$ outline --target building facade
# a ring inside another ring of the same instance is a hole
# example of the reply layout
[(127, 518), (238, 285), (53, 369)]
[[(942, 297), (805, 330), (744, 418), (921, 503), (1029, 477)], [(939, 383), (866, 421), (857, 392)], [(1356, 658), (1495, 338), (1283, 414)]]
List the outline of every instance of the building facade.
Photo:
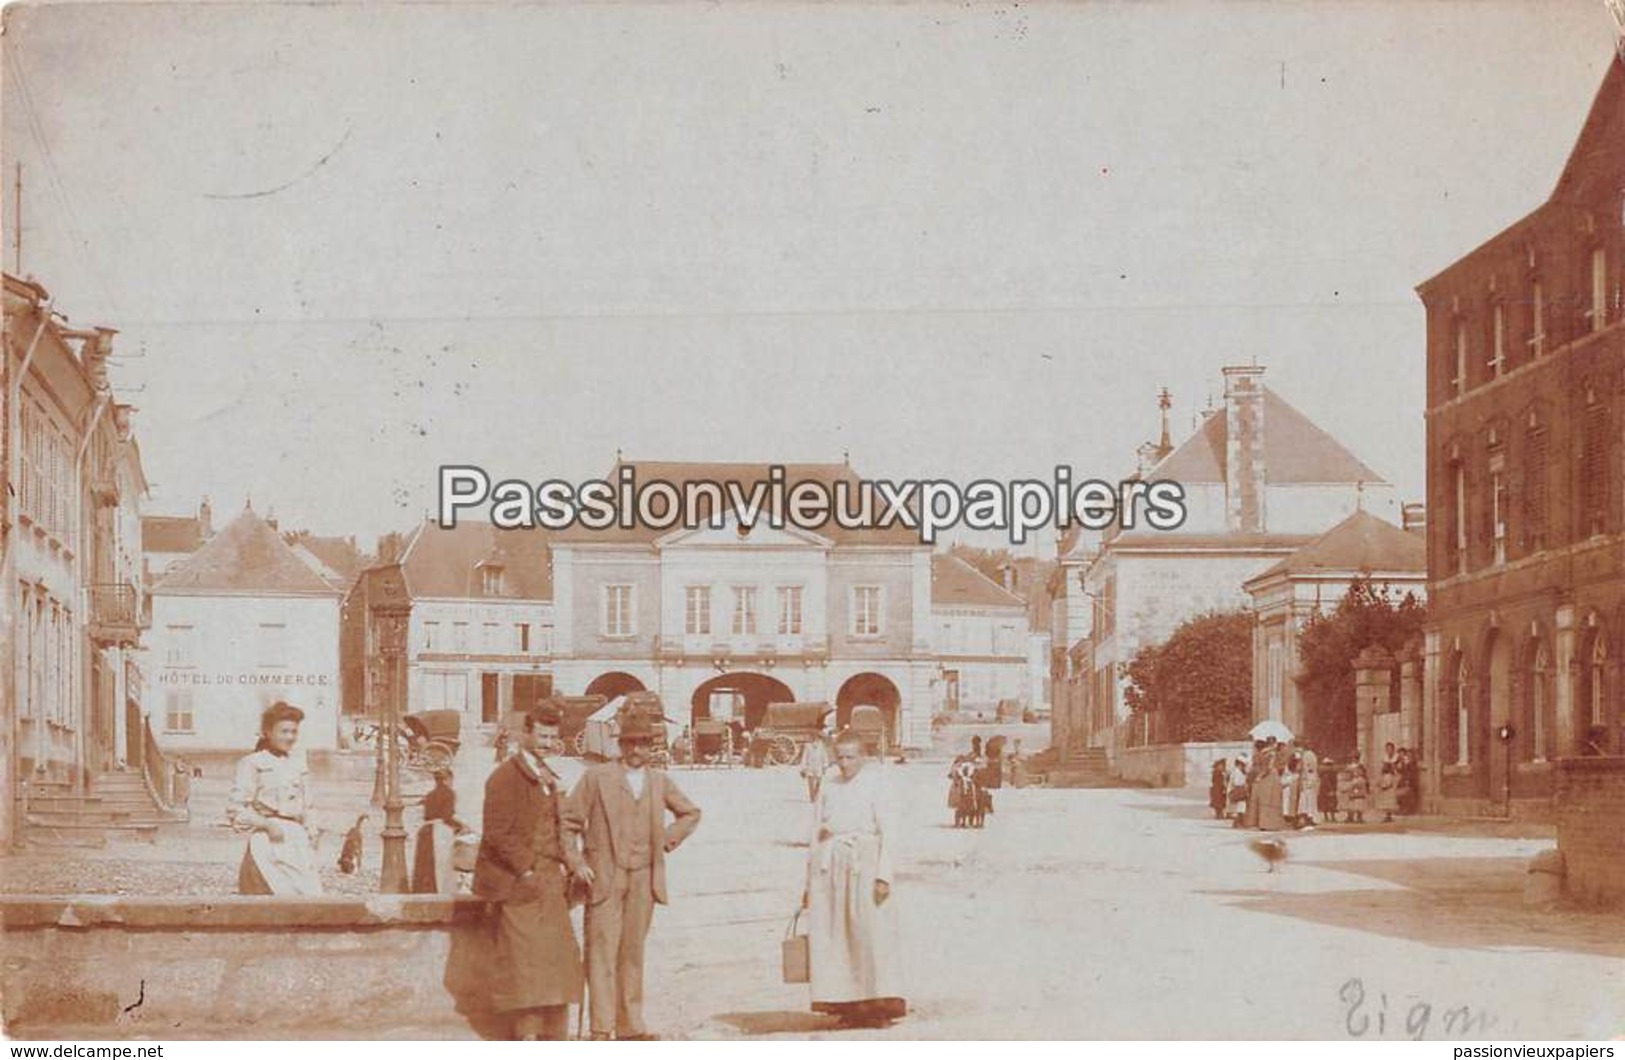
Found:
[(150, 678), (153, 722), (163, 749), (189, 757), (244, 753), (255, 745), (261, 711), (282, 699), (305, 711), (300, 746), (313, 751), (328, 751), (340, 746), (340, 608), (344, 592), (286, 542), (276, 528), (248, 507), (192, 554), (174, 564), (153, 582)]
[[(1296, 681), (1299, 671), (1299, 636), (1312, 617), (1334, 613), (1357, 579), (1366, 579), (1374, 586), (1391, 594), (1396, 601), (1408, 594), (1420, 601), (1426, 600), (1426, 544), (1420, 533), (1408, 531), (1361, 509), (1298, 551), (1244, 583), (1254, 618), (1253, 649), (1253, 720), (1276, 719), (1298, 735), (1311, 731)], [(1413, 733), (1402, 746), (1414, 746)]]
[(932, 612), (935, 652), (939, 669), (936, 685), (935, 712), (952, 714), (965, 713), (994, 717), (1001, 703), (1015, 703), (1023, 712), (1033, 706), (1029, 666), (1029, 633), (1026, 601), (991, 579), (963, 559), (948, 553), (932, 556)]
[(1224, 405), (1207, 413), (1194, 434), (1178, 447), (1169, 446), (1165, 425), (1162, 443), (1143, 447), (1137, 479), (1177, 481), (1184, 487), (1188, 518), (1176, 531), (1110, 526), (1096, 543), (1079, 532), (1062, 539), (1054, 618), (1068, 639), (1065, 651), (1054, 656), (1054, 668), (1067, 696), (1052, 727), (1062, 746), (1112, 746), (1148, 736), (1127, 729), (1126, 666), (1142, 647), (1163, 642), (1182, 622), (1208, 611), (1241, 609), (1249, 603), (1242, 585), (1359, 509), (1395, 512), (1392, 485), (1263, 383), (1264, 369), (1255, 365), (1224, 368)]
[(9, 488), (0, 502), (0, 655), (4, 669), (0, 683), (5, 801), (0, 840), (12, 839), (25, 783), (48, 782), (84, 790), (98, 773), (117, 768), (127, 759), (131, 740), (129, 703), (139, 704), (142, 684), (137, 651), (148, 616), (139, 570), (139, 505), (147, 487), (131, 425), (131, 408), (118, 402), (106, 371), (115, 333), (110, 329), (67, 328), (48, 293), (35, 282), (4, 277), (5, 371), (0, 436)]
[(1625, 65), (1612, 61), (1576, 145), (1551, 196), (1536, 209), (1417, 288), (1427, 314), (1428, 561), (1431, 611), (1423, 662), (1424, 789), (1435, 809), (1470, 813), (1544, 808), (1554, 787), (1553, 759), (1584, 753), (1622, 753), (1620, 659), (1625, 656), (1625, 445), (1625, 329), (1621, 323), (1625, 241)]

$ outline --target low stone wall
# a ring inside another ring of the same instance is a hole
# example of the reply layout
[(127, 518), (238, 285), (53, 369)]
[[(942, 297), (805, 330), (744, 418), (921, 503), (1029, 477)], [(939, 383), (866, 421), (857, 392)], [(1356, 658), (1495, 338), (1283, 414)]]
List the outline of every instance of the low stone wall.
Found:
[(1252, 745), (1245, 741), (1205, 743), (1163, 744), (1117, 749), (1112, 758), (1112, 774), (1121, 780), (1148, 784), (1154, 787), (1187, 787), (1208, 788), (1213, 763), (1220, 759), (1230, 759), (1240, 755), (1251, 755)]
[(1559, 760), (1555, 807), (1558, 847), (1563, 856), (1566, 876), (1565, 889), (1569, 897), (1586, 905), (1625, 906), (1625, 756), (1595, 758), (1576, 758)]
[(0, 976), (0, 1003), (8, 1033), (16, 1037), (52, 1037), (54, 1029), (70, 1030), (75, 1036), (242, 1037), (346, 1037), (348, 1028), (376, 1026), (378, 1012), (396, 1013), (399, 1022), (423, 1037), (499, 1036), (503, 1029), (484, 1003), (484, 989), (494, 957), (486, 902), (471, 898), (381, 896), (368, 899), (166, 898), (4, 896), (0, 901), (4, 966)]

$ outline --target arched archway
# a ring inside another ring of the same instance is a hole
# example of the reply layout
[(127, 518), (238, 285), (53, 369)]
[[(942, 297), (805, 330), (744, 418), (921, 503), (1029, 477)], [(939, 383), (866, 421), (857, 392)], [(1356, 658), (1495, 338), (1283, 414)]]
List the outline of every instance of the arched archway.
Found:
[(873, 706), (879, 708), (885, 720), (888, 746), (896, 746), (898, 719), (901, 703), (901, 695), (895, 684), (888, 678), (878, 673), (864, 672), (853, 676), (842, 684), (837, 694), (835, 722), (837, 731), (845, 729), (850, 723), (852, 710), (859, 706)]
[(1516, 740), (1522, 761), (1543, 761), (1553, 756), (1553, 736), (1555, 729), (1553, 706), (1555, 702), (1552, 655), (1546, 638), (1538, 630), (1527, 637), (1522, 663), (1523, 679), (1521, 722)]
[(1511, 723), (1514, 717), (1511, 687), (1513, 678), (1515, 649), (1511, 635), (1493, 628), (1487, 635), (1484, 652), (1485, 676), (1483, 695), (1483, 714), (1474, 728), (1485, 761), (1478, 773), (1489, 777), (1489, 794), (1498, 799), (1506, 789), (1507, 775), (1510, 768), (1510, 748), (1504, 748), (1495, 736), (1502, 725)]
[(733, 701), (727, 710), (733, 721), (741, 722), (747, 731), (758, 727), (769, 704), (793, 702), (796, 698), (791, 688), (782, 681), (769, 675), (749, 672), (720, 674), (702, 683), (695, 691), (691, 700), (691, 721), (696, 722), (713, 717), (713, 706), (720, 708), (730, 697)]
[(1466, 652), (1458, 648), (1452, 654), (1446, 671), (1443, 700), (1443, 737), (1441, 741), (1442, 759), (1448, 764), (1467, 765), (1472, 759), (1472, 715), (1471, 704), (1472, 674)]
[(624, 695), (645, 690), (645, 685), (636, 677), (625, 672), (613, 671), (599, 675), (588, 685), (583, 694), (587, 696), (602, 696), (608, 700)]

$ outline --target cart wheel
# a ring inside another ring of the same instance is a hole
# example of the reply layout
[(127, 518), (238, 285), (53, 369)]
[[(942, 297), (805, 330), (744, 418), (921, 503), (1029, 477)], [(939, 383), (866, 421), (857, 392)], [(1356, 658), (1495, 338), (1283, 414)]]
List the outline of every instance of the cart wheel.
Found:
[(578, 756), (585, 756), (586, 750), (585, 729), (575, 734), (572, 743), (574, 749), (574, 753)]
[(773, 763), (779, 765), (789, 765), (795, 761), (797, 753), (797, 743), (787, 735), (780, 734), (772, 738), (769, 744), (768, 755)]
[(454, 757), (451, 749), (442, 743), (430, 742), (417, 757), (418, 761), (418, 768), (426, 772), (433, 772), (440, 769), (449, 769), (453, 763)]

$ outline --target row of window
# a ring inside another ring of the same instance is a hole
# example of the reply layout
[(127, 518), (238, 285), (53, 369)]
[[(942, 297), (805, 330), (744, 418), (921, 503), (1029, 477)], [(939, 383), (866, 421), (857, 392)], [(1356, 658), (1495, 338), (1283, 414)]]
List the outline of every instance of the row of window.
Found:
[(18, 501), (20, 511), (25, 514), (39, 527), (65, 540), (69, 539), (74, 491), (76, 487), (74, 447), (67, 434), (56, 425), (43, 406), (26, 393), (19, 402), (19, 466)]
[(994, 623), (986, 620), (960, 619), (943, 619), (939, 624), (936, 649), (951, 654), (1013, 654), (1023, 651), (1018, 625), (1010, 623)]
[[(732, 636), (753, 636), (760, 632), (759, 591), (756, 586), (731, 586), (729, 599), (726, 627)], [(685, 588), (685, 634), (691, 636), (710, 636), (713, 632), (715, 615), (713, 587), (708, 585), (692, 585)], [(774, 591), (776, 616), (773, 627), (780, 637), (800, 636), (803, 631), (803, 586), (779, 586)], [(624, 592), (619, 594), (617, 617), (629, 615), (632, 597)], [(630, 586), (612, 587), (628, 591)], [(606, 635), (617, 635), (609, 632), (606, 624)]]
[[(1491, 304), (1483, 339), (1483, 372), (1474, 371), (1474, 341), (1469, 321), (1458, 313), (1454, 323), (1451, 375), (1448, 381), (1448, 397), (1464, 395), (1478, 380), (1488, 381), (1500, 377), (1513, 367), (1512, 307), (1508, 300), (1499, 298)], [(1581, 302), (1579, 325), (1582, 334), (1599, 330), (1621, 314), (1621, 288), (1617, 280), (1611, 286), (1606, 248), (1598, 246), (1589, 251), (1587, 297)], [(1528, 356), (1518, 358), (1519, 363), (1542, 357), (1556, 345), (1550, 324), (1551, 298), (1543, 280), (1537, 277), (1530, 280), (1523, 308), (1527, 311), (1522, 340)]]
[[(1515, 732), (1514, 751), (1522, 762), (1541, 762), (1556, 755), (1554, 668), (1545, 644), (1537, 644), (1531, 654), (1522, 680), (1521, 699), (1513, 726)], [(1455, 765), (1465, 766), (1473, 764), (1475, 753), (1472, 713), (1474, 689), (1471, 672), (1465, 656), (1459, 656), (1446, 697), (1452, 708), (1445, 712), (1444, 746), (1451, 752)], [(1608, 655), (1605, 637), (1595, 636), (1582, 664), (1575, 703), (1582, 723), (1575, 730), (1582, 740), (1587, 731), (1607, 727)]]
[(20, 704), (22, 717), (71, 726), (78, 674), (75, 649), (76, 633), (72, 612), (54, 600), (43, 599), (25, 587), (21, 594), (18, 653), (24, 679)]
[[(1487, 543), (1488, 548), (1476, 552), (1483, 562), (1494, 566), (1507, 562), (1510, 549), (1521, 555), (1537, 552), (1554, 543), (1550, 539), (1550, 457), (1547, 425), (1532, 413), (1526, 422), (1516, 465), (1509, 460), (1505, 431), (1492, 428), (1482, 462), (1481, 521), (1476, 535), (1470, 508), (1474, 499), (1468, 455), (1456, 444), (1446, 453), (1449, 488), (1445, 503), (1447, 567), (1457, 574), (1470, 569), (1474, 543)], [(1580, 444), (1575, 486), (1575, 541), (1611, 531), (1610, 410), (1589, 387), (1578, 427)]]
[[(800, 636), (803, 631), (803, 586), (780, 586), (775, 589), (775, 616), (770, 626), (763, 623), (760, 609), (759, 588), (755, 586), (731, 586), (729, 592), (726, 630), (734, 637), (756, 636), (771, 628), (780, 636)], [(609, 584), (602, 587), (600, 629), (601, 635), (611, 638), (628, 638), (638, 635), (636, 586), (632, 584)], [(853, 586), (850, 591), (848, 633), (855, 637), (878, 637), (884, 634), (884, 587), (872, 586)], [(692, 585), (685, 588), (685, 634), (692, 636), (709, 636), (717, 632), (713, 587), (708, 585)]]
[[(291, 665), (292, 650), (289, 625), (282, 621), (269, 621), (256, 624), (254, 635), (255, 667), (271, 669), (285, 668)], [(193, 624), (166, 624), (164, 639), (165, 648), (164, 663), (166, 667), (180, 669), (195, 668), (198, 664), (198, 630)]]
[(477, 651), (486, 654), (548, 654), (552, 650), (550, 629), (527, 622), (513, 623), (485, 622), (477, 625), (467, 622), (444, 622), (427, 620), (422, 623), (423, 639), (422, 650), (426, 652), (453, 652), (462, 653)]

